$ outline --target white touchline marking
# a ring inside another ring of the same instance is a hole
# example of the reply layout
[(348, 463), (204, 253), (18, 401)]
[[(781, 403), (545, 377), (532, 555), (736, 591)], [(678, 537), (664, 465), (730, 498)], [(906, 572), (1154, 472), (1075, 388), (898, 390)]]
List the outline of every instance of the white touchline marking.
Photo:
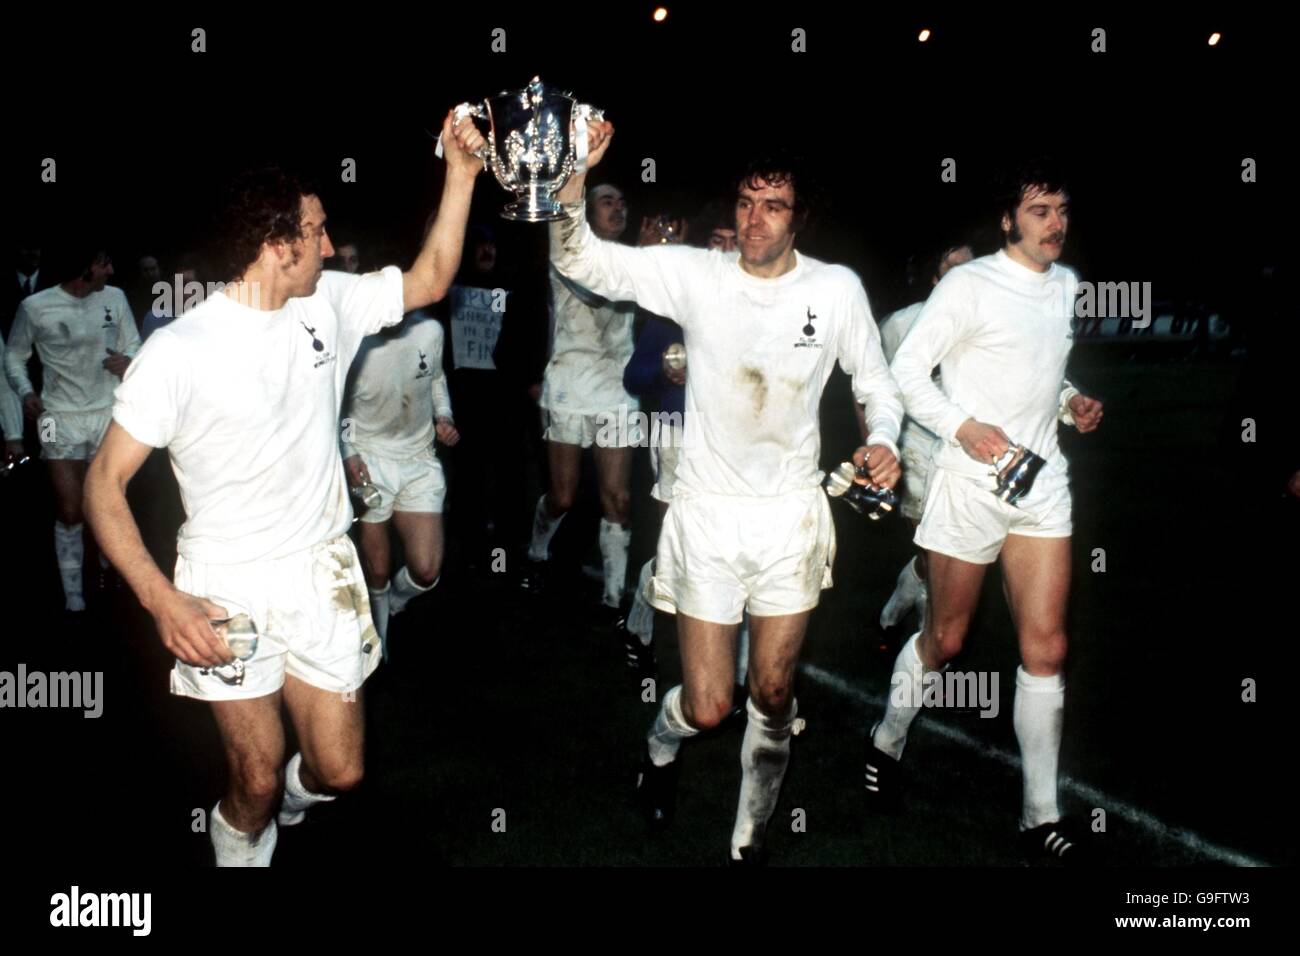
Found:
[[(1147, 830), (1158, 837), (1177, 842), (1192, 850), (1217, 861), (1236, 866), (1265, 867), (1269, 864), (1232, 849), (1214, 843), (1189, 830), (1169, 826), (1148, 812), (1067, 775), (1061, 775), (1060, 782), (1062, 787), (1091, 805), (1103, 807), (1122, 818)], [(924, 721), (927, 729), (962, 747), (994, 760), (1018, 772), (1022, 764), (1018, 756), (986, 742), (923, 713), (917, 718)], [(884, 698), (861, 689), (834, 673), (810, 663), (800, 664), (800, 670), (817, 683), (864, 706), (869, 706), (883, 711), (886, 703)]]

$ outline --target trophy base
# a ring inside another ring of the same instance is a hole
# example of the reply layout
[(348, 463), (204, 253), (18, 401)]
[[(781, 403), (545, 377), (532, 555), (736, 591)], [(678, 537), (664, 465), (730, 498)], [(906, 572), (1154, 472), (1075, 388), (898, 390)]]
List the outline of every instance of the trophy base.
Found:
[(556, 221), (567, 218), (562, 206), (554, 201), (540, 200), (521, 200), (510, 204), (503, 208), (500, 214), (502, 218), (513, 221), (534, 223)]

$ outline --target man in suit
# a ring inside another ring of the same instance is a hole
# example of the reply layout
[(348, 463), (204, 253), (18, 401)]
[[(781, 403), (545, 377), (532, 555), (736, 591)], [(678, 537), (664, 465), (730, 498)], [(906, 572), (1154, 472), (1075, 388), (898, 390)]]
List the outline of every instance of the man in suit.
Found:
[(0, 330), (7, 340), (12, 327), (18, 303), (27, 296), (50, 287), (52, 283), (47, 271), (41, 270), (41, 245), (29, 236), (19, 239), (14, 248), (14, 273), (5, 279), (3, 307), (0, 311)]

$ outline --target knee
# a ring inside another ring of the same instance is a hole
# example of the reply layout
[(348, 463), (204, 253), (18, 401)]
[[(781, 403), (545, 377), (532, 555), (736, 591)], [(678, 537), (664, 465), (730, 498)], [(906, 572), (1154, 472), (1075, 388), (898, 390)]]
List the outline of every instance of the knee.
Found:
[(359, 758), (353, 761), (345, 761), (331, 762), (317, 771), (317, 777), (322, 787), (330, 793), (339, 794), (348, 792), (357, 788), (364, 778), (364, 762)]
[(362, 553), (362, 570), (368, 586), (374, 589), (381, 589), (387, 582), (392, 573), (390, 562), (387, 556), (373, 556)]
[(363, 562), (363, 573), (367, 586), (372, 590), (382, 590), (389, 580), (390, 570), (386, 564), (372, 564), (368, 562)]
[(233, 787), (245, 802), (262, 807), (270, 807), (279, 797), (284, 784), (282, 770), (270, 762), (260, 762), (240, 767), (234, 774)]
[(702, 731), (710, 730), (720, 725), (732, 711), (732, 701), (729, 694), (716, 694), (714, 695), (699, 695), (683, 698), (683, 714), (691, 725)]
[(83, 523), (84, 515), (80, 498), (75, 500), (59, 501), (56, 508), (56, 520), (67, 526), (75, 526)]
[(440, 560), (434, 556), (416, 558), (408, 556), (407, 569), (412, 580), (419, 588), (429, 588), (438, 580), (440, 573)]
[(572, 508), (575, 501), (576, 489), (566, 487), (562, 488), (552, 488), (547, 504), (548, 512), (553, 519), (567, 514)]
[(756, 708), (766, 716), (773, 719), (781, 719), (790, 713), (792, 702), (791, 687), (788, 683), (784, 684), (773, 682), (761, 681), (751, 691), (751, 698)]
[(624, 525), (628, 524), (628, 516), (630, 505), (630, 494), (625, 489), (606, 490), (602, 495), (602, 506), (607, 519), (617, 524)]
[(1068, 648), (1068, 638), (1063, 628), (1045, 628), (1022, 635), (1022, 657), (1025, 668), (1029, 673), (1039, 676), (1045, 676), (1060, 673), (1064, 665)]
[[(962, 649), (969, 624), (969, 618), (927, 620), (924, 637), (929, 639), (923, 641), (924, 649), (929, 651), (936, 660), (926, 662), (938, 667), (956, 657)], [(924, 651), (921, 658), (925, 659)]]

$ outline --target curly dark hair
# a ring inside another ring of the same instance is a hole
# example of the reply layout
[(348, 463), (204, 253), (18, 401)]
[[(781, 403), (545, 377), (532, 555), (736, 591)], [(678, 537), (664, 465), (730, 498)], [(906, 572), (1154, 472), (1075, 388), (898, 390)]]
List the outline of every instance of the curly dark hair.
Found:
[(734, 201), (729, 204), (725, 199), (713, 199), (707, 203), (690, 223), (689, 232), (693, 244), (702, 247), (706, 247), (713, 231), (720, 228), (734, 230), (735, 224)]
[(108, 245), (100, 236), (86, 239), (79, 238), (61, 243), (46, 258), (44, 264), (46, 271), (60, 282), (89, 277), (92, 265), (106, 258), (111, 259), (108, 250)]
[(805, 232), (814, 223), (821, 204), (819, 187), (802, 158), (791, 154), (777, 153), (760, 157), (750, 161), (735, 180), (733, 201), (739, 197), (741, 187), (756, 188), (759, 180), (773, 186), (791, 185), (795, 194), (792, 228), (793, 232)]
[(1066, 172), (1053, 157), (1036, 157), (1006, 168), (996, 181), (994, 187), (995, 221), (999, 223), (1004, 215), (1010, 219), (1012, 225), (1005, 241), (1011, 243), (1019, 242), (1022, 237), (1015, 225), (1015, 213), (1022, 200), (1032, 192), (1038, 191), (1047, 194), (1062, 193), (1069, 196), (1069, 188)]
[(213, 262), (220, 279), (229, 283), (237, 280), (259, 256), (263, 243), (295, 240), (303, 237), (301, 203), (303, 197), (317, 194), (315, 187), (303, 178), (276, 166), (265, 166), (240, 173), (226, 188), (214, 228)]
[(43, 273), (60, 282), (70, 281), (87, 276), (93, 264), (109, 256), (111, 230), (105, 226), (107, 220), (101, 208), (93, 208), (80, 211), (75, 221), (57, 223), (54, 233), (58, 239), (46, 248), (40, 264)]

